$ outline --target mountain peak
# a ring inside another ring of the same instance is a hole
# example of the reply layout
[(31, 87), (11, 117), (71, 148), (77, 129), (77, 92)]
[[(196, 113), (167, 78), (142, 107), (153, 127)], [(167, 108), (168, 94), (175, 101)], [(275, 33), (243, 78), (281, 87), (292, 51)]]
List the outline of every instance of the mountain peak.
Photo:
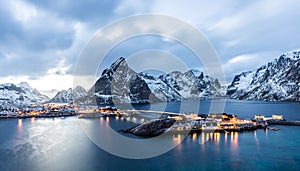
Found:
[(71, 103), (75, 100), (77, 100), (86, 96), (87, 95), (87, 91), (82, 87), (78, 85), (74, 89), (70, 88), (66, 90), (62, 90), (58, 92), (57, 93), (51, 100), (51, 102), (64, 103)]
[(201, 76), (202, 75), (203, 77), (203, 72), (198, 69), (191, 69), (190, 71), (197, 77)]
[(126, 63), (126, 61), (124, 57), (120, 57), (111, 65), (111, 69), (114, 70), (116, 70), (121, 64)]
[(74, 91), (81, 92), (88, 92), (85, 90), (86, 89), (81, 86), (77, 85), (74, 89)]
[(296, 49), (298, 50), (293, 50), (285, 53), (280, 56), (280, 58), (287, 58), (293, 60), (299, 60), (300, 58), (300, 49)]
[(115, 71), (117, 71), (118, 68), (122, 66), (125, 67), (122, 69), (127, 68), (128, 68), (127, 62), (126, 61), (124, 57), (120, 57), (113, 63), (112, 63), (110, 67), (105, 69), (105, 71), (104, 69), (101, 75), (101, 77), (111, 77)]
[(33, 89), (27, 82), (19, 82), (21, 83), (17, 84), (17, 86), (30, 90), (34, 90)]

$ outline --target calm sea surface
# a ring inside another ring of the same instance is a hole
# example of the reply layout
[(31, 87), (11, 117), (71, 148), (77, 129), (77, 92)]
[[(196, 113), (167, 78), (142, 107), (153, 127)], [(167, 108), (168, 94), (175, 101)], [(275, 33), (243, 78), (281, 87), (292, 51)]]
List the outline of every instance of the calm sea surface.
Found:
[[(0, 170), (26, 170), (63, 170), (81, 171), (106, 170), (300, 170), (300, 127), (294, 126), (277, 126), (281, 131), (263, 130), (259, 130), (252, 132), (220, 134), (216, 133), (212, 135), (200, 134), (193, 134), (186, 137), (183, 142), (165, 154), (152, 158), (135, 160), (122, 158), (109, 154), (100, 148), (91, 141), (85, 133), (76, 117), (63, 118), (54, 119), (50, 118), (44, 119), (12, 119), (0, 120)], [(256, 114), (270, 115), (274, 113), (283, 114), (286, 119), (291, 120), (300, 120), (300, 103), (281, 103), (238, 101), (231, 100), (226, 102), (224, 111), (228, 113), (232, 113), (244, 118), (251, 118)], [(181, 108), (186, 112), (191, 112), (198, 103), (189, 101), (183, 104), (179, 102), (164, 103), (152, 105), (139, 105), (135, 108), (142, 109), (159, 109), (166, 108), (166, 111), (178, 112)], [(134, 122), (118, 119), (110, 118), (109, 120), (89, 119), (88, 121), (95, 134), (102, 128), (103, 124), (109, 123), (116, 130), (133, 126)], [(201, 101), (199, 113), (210, 113), (211, 101)], [(179, 139), (181, 135), (174, 135), (174, 139)], [(220, 105), (221, 101), (216, 101), (215, 103)]]

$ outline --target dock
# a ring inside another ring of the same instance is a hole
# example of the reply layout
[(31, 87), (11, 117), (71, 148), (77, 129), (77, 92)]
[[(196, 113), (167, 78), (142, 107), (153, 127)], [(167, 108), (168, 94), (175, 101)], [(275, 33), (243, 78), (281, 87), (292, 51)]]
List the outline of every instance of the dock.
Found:
[(281, 125), (296, 126), (300, 126), (300, 121), (292, 121), (278, 120), (270, 120), (266, 122), (270, 125)]

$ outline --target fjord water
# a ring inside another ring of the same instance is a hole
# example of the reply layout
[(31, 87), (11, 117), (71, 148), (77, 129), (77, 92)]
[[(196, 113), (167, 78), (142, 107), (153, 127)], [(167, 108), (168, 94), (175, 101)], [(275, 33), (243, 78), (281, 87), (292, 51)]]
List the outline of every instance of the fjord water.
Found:
[[(277, 126), (281, 131), (263, 130), (259, 130), (252, 132), (220, 134), (216, 133), (212, 135), (201, 134), (194, 134), (190, 135), (180, 144), (170, 151), (162, 155), (153, 158), (136, 160), (126, 159), (111, 155), (101, 149), (91, 141), (82, 129), (76, 117), (69, 117), (64, 119), (60, 118), (34, 119), (12, 119), (0, 120), (0, 170), (94, 170), (209, 170), (298, 170), (300, 165), (300, 127), (294, 126)], [(300, 103), (279, 102), (281, 103), (265, 102), (235, 101), (231, 100), (226, 102), (225, 108), (225, 112), (237, 114), (239, 117), (250, 118), (257, 114), (262, 114), (269, 115), (275, 113), (283, 114), (286, 119), (293, 120), (300, 120)], [(180, 111), (180, 102), (171, 102), (167, 104), (139, 105), (135, 108), (146, 109), (150, 109), (160, 108), (166, 105), (166, 110), (176, 112)], [(132, 122), (110, 118), (107, 122), (116, 129), (120, 129), (135, 125)], [(208, 113), (210, 108), (211, 101), (201, 101), (199, 113)], [(99, 122), (99, 119), (90, 119), (89, 121), (94, 128), (95, 135), (103, 122)], [(188, 102), (186, 109), (194, 108), (195, 102)], [(174, 135), (174, 141), (183, 138), (179, 135)]]

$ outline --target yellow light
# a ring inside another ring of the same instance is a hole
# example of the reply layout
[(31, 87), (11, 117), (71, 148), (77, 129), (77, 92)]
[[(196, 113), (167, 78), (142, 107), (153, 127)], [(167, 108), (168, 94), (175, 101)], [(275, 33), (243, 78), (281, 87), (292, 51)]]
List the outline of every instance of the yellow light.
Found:
[(201, 144), (204, 144), (205, 142), (205, 135), (202, 131), (201, 138)]
[(197, 135), (196, 133), (193, 133), (192, 138), (193, 141), (196, 141)]
[(22, 119), (18, 119), (18, 127), (22, 127)]

